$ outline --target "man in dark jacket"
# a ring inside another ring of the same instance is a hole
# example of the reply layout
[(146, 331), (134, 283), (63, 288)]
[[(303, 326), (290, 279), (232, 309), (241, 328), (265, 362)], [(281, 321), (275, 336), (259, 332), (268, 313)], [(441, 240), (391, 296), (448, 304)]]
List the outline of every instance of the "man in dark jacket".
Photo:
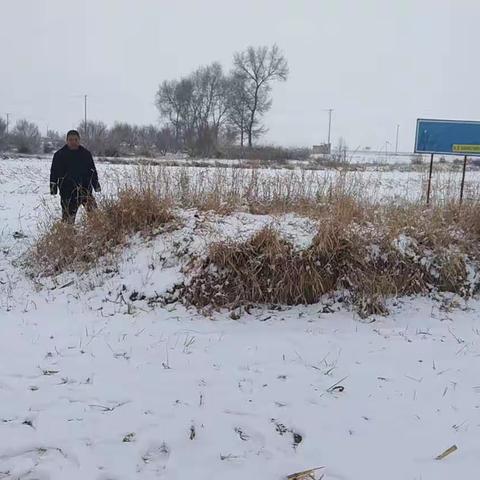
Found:
[(95, 165), (91, 153), (80, 144), (80, 136), (77, 130), (70, 130), (67, 134), (67, 144), (54, 154), (51, 167), (50, 182), (50, 193), (56, 196), (58, 189), (60, 192), (62, 210), (62, 221), (73, 224), (75, 221), (76, 214), (80, 205), (83, 205), (88, 212), (96, 208), (96, 203), (91, 191), (100, 192), (101, 190)]

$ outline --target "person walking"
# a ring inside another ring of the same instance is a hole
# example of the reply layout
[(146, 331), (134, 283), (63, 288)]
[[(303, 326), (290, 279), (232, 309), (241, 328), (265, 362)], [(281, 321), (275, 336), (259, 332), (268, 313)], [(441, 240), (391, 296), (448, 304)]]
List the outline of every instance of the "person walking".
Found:
[(98, 180), (98, 176), (92, 155), (89, 151), (80, 144), (80, 136), (78, 131), (74, 130), (70, 130), (67, 134), (66, 141), (66, 145), (56, 152), (53, 157), (50, 175), (50, 194), (55, 195), (60, 191), (60, 196), (62, 211), (62, 221), (74, 225), (77, 212), (81, 204), (89, 212), (93, 210), (97, 207), (93, 192), (100, 192), (101, 188)]

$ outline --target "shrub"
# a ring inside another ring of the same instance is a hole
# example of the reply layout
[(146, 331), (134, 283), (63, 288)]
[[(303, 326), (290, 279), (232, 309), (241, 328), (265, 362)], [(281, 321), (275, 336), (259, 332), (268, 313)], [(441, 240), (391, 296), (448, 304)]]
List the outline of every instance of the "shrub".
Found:
[(284, 164), (290, 160), (300, 160), (305, 161), (309, 159), (311, 152), (311, 150), (307, 148), (287, 148), (271, 146), (262, 146), (249, 148), (236, 146), (230, 146), (222, 148), (217, 157), (222, 157), (226, 159), (239, 159), (259, 161), (280, 164)]
[(319, 222), (318, 232), (308, 248), (298, 249), (271, 227), (266, 227), (245, 241), (218, 242), (211, 245), (206, 257), (192, 267), (191, 278), (184, 290), (185, 300), (198, 307), (229, 308), (261, 304), (274, 305), (293, 305), (318, 303), (324, 295), (339, 295), (352, 304), (360, 316), (387, 313), (386, 300), (392, 297), (426, 293), (433, 291), (449, 291), (467, 297), (478, 291), (480, 280), (469, 275), (480, 263), (478, 244), (480, 221), (469, 225), (471, 213), (441, 209), (433, 212), (416, 207), (416, 211), (401, 208), (364, 212), (333, 207), (326, 210)]
[(423, 165), (423, 156), (414, 154), (415, 155), (411, 155), (410, 159), (410, 163), (413, 165)]
[(115, 248), (125, 243), (128, 235), (139, 233), (146, 235), (155, 234), (167, 225), (174, 226), (175, 218), (168, 203), (153, 191), (148, 188), (138, 191), (131, 188), (127, 188), (119, 191), (116, 196), (108, 197), (100, 202), (99, 208), (88, 214), (75, 226), (59, 222), (47, 226), (30, 253), (32, 263), (42, 272), (47, 275), (58, 273), (66, 270), (85, 269), (96, 263), (103, 255), (113, 252)]

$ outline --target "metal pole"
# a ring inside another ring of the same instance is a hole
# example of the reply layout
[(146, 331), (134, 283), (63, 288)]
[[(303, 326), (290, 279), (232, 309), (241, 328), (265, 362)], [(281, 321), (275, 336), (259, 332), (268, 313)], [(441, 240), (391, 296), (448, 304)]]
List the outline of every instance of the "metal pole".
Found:
[(87, 124), (87, 95), (84, 95), (84, 130), (85, 137), (87, 137), (88, 139)]
[(396, 142), (395, 153), (398, 154), (398, 146), (399, 134), (399, 130), (400, 126), (401, 125), (397, 124), (396, 137)]
[(328, 109), (329, 115), (329, 120), (328, 137), (328, 145), (330, 145), (331, 137), (331, 123), (332, 113), (333, 109)]
[(462, 204), (463, 203), (464, 189), (465, 178), (467, 161), (467, 157), (465, 154), (464, 159), (463, 169), (461, 186), (460, 199), (460, 204)]
[(428, 183), (427, 192), (427, 205), (431, 204), (430, 203), (431, 182), (432, 177), (433, 165), (434, 154), (432, 153), (431, 155), (429, 173)]

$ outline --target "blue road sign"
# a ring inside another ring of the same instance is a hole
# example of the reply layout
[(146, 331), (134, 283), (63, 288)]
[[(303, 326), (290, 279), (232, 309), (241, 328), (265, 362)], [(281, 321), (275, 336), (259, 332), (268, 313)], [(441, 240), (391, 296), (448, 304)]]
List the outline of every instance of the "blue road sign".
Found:
[(480, 156), (480, 122), (472, 121), (440, 120), (432, 119), (417, 119), (415, 147), (415, 153), (427, 153), (453, 155), (457, 155)]

